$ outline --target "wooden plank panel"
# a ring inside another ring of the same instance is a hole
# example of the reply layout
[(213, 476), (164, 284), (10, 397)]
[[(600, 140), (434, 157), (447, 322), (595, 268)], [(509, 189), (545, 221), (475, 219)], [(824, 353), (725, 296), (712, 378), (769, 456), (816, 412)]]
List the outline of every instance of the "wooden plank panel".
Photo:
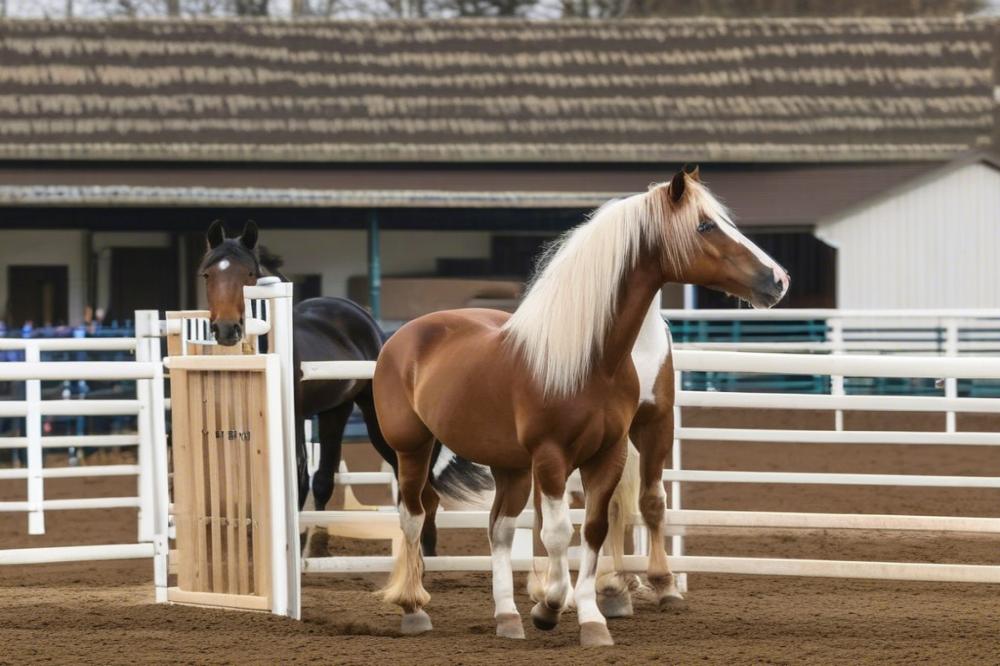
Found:
[[(248, 503), (250, 495), (248, 472), (250, 441), (241, 441), (236, 451), (235, 461), (237, 485), (236, 504), (236, 513), (238, 532), (237, 542), (238, 546), (237, 556), (239, 565), (239, 585), (238, 590), (240, 594), (247, 594), (251, 593), (250, 578), (250, 565), (247, 521), (249, 517)], [(241, 411), (245, 419), (249, 424), (250, 414), (248, 406), (248, 397), (252, 380), (252, 376), (239, 384), (239, 393), (238, 397)]]
[(239, 404), (239, 387), (244, 379), (240, 376), (244, 373), (234, 374), (227, 373), (222, 376), (223, 388), (221, 395), (223, 404), (229, 417), (227, 421), (231, 428), (237, 432), (236, 438), (232, 441), (225, 439), (222, 448), (222, 465), (225, 482), (224, 505), (225, 526), (226, 592), (234, 594), (238, 591), (237, 573), (238, 569), (237, 550), (236, 498), (235, 455), (239, 448), (239, 432), (242, 428), (242, 411)]
[(268, 611), (270, 607), (270, 599), (267, 597), (249, 596), (218, 593), (196, 592), (190, 592), (175, 588), (168, 588), (167, 601), (181, 604), (229, 608), (243, 610)]
[(196, 571), (193, 554), (197, 537), (197, 521), (194, 514), (193, 493), (192, 438), (200, 433), (200, 427), (195, 434), (191, 426), (197, 420), (193, 418), (188, 387), (190, 379), (188, 371), (178, 370), (170, 376), (171, 397), (174, 407), (171, 414), (173, 439), (172, 445), (173, 463), (173, 497), (176, 532), (176, 551), (171, 551), (169, 558), (170, 566), (176, 566), (179, 587), (188, 590), (195, 589)]
[(220, 402), (220, 375), (216, 372), (205, 373), (207, 390), (206, 395), (206, 407), (207, 421), (208, 483), (210, 507), (211, 554), (212, 592), (221, 592), (224, 587), (222, 556), (221, 497), (221, 490), (222, 479), (219, 468), (219, 449), (225, 442), (225, 431), (220, 438), (219, 433), (223, 425), (220, 420), (224, 410)]
[(262, 354), (252, 356), (216, 356), (197, 358), (183, 356), (171, 357), (168, 364), (170, 368), (174, 368), (203, 371), (258, 371), (263, 372), (266, 364), (266, 358)]
[(265, 404), (266, 389), (263, 372), (254, 374), (252, 397), (252, 417), (250, 421), (251, 441), (253, 445), (254, 471), (258, 484), (253, 495), (254, 530), (255, 546), (259, 543), (259, 550), (254, 551), (258, 558), (254, 561), (255, 576), (258, 583), (257, 594), (261, 596), (270, 596), (271, 590), (271, 549), (269, 528), (270, 522), (270, 493), (268, 469), (268, 454), (267, 425), (265, 417)]
[(196, 569), (195, 578), (195, 585), (191, 591), (207, 591), (209, 582), (206, 507), (205, 451), (208, 433), (206, 421), (207, 412), (204, 397), (205, 372), (191, 372), (189, 376), (190, 414), (191, 418), (192, 444), (191, 457), (193, 470), (192, 485), (194, 490), (193, 503), (193, 517), (197, 525), (196, 537), (192, 554)]

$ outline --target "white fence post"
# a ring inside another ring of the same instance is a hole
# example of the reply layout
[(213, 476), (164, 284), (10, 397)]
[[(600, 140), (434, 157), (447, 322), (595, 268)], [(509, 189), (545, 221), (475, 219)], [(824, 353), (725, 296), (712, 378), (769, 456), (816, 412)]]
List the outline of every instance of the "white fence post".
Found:
[[(28, 517), (29, 535), (45, 535), (45, 526), (43, 505), (44, 497), (42, 431), (41, 402), (41, 381), (36, 379), (29, 379), (25, 381), (26, 393), (26, 417), (25, 422), (27, 442), (26, 456), (27, 460), (27, 498), (31, 508)], [(25, 362), (40, 363), (40, 347), (32, 341), (25, 347)]]
[[(945, 355), (951, 357), (958, 357), (958, 340), (959, 336), (957, 319), (950, 318), (945, 321)], [(945, 379), (945, 398), (957, 398), (958, 394), (957, 389), (957, 379), (953, 377), (949, 377)], [(956, 431), (956, 414), (953, 410), (946, 413), (946, 432), (952, 433)]]
[[(139, 502), (138, 521), (138, 542), (152, 542), (154, 537), (154, 499), (155, 495), (153, 471), (152, 467), (153, 455), (152, 393), (151, 380), (136, 380), (136, 396), (140, 404), (140, 410), (136, 420), (139, 439), (137, 450), (137, 461), (139, 468), (137, 482)], [(154, 361), (150, 356), (150, 350), (146, 340), (154, 332), (149, 329), (148, 311), (136, 311), (134, 317), (136, 342), (135, 359), (140, 362)]]
[[(283, 426), (282, 438), (286, 468), (290, 471), (286, 478), (297, 479), (297, 469), (295, 433), (294, 384), (295, 373), (293, 351), (292, 309), (293, 305), (293, 284), (288, 282), (268, 282), (258, 283), (272, 292), (268, 299), (270, 331), (268, 352), (276, 354), (280, 361), (280, 377), (282, 402)], [(287, 603), (288, 615), (296, 620), (301, 618), (300, 582), (301, 578), (301, 560), (299, 556), (298, 497), (298, 482), (286, 484), (285, 508), (286, 512), (285, 524), (287, 533)]]
[[(151, 541), (155, 544), (154, 559), (155, 602), (162, 603), (167, 602), (168, 568), (169, 494), (168, 469), (169, 465), (167, 447), (163, 368), (161, 350), (159, 313), (155, 310), (136, 311), (136, 357), (138, 361), (149, 361), (158, 364), (154, 376), (151, 380), (141, 380), (137, 382), (137, 393), (142, 403), (140, 418), (140, 455), (145, 447), (146, 452), (145, 465), (140, 462), (140, 541)], [(144, 437), (142, 428), (143, 424), (146, 429)]]
[[(676, 436), (682, 425), (682, 408), (674, 402), (674, 428), (675, 432), (671, 458), (671, 470), (678, 471), (682, 470), (682, 440)], [(682, 509), (681, 490), (681, 483), (677, 481), (670, 481), (669, 508), (674, 511), (678, 511)], [(671, 537), (671, 557), (680, 557), (684, 555), (684, 538), (682, 534), (677, 534)], [(682, 593), (687, 591), (687, 573), (676, 574), (676, 581), (678, 588)], [(675, 392), (682, 389), (682, 371), (675, 371)]]
[[(845, 349), (844, 341), (843, 320), (838, 318), (832, 318), (828, 320), (831, 353), (836, 354), (843, 354)], [(844, 376), (833, 375), (830, 377), (831, 395), (839, 396), (845, 394), (844, 385)], [(844, 417), (843, 410), (835, 410), (835, 429), (841, 432), (844, 428)]]

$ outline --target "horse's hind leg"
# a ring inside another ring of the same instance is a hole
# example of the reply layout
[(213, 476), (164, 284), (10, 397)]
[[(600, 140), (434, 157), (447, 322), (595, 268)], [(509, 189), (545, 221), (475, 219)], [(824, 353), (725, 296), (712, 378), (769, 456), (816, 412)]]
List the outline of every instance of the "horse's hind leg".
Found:
[[(378, 419), (374, 405), (371, 384), (355, 400), (364, 417), (370, 440), (373, 446), (398, 476), (398, 462), (396, 453), (384, 438)], [(431, 556), (436, 555), (437, 534), (434, 516), (437, 507), (438, 497), (435, 491), (432, 496), (425, 495), (424, 499), (427, 510), (427, 519), (422, 530), (421, 543), (424, 555)], [(434, 502), (433, 507), (428, 504), (429, 500)]]
[(491, 512), (489, 532), (492, 562), (492, 579), (498, 637), (523, 639), (525, 635), (520, 615), (514, 602), (511, 554), (517, 518), (526, 504), (531, 488), (531, 473), (527, 470), (511, 470), (492, 468), (496, 491)]
[(433, 450), (433, 439), (423, 427), (425, 439), (422, 444), (412, 441), (396, 441), (398, 455), (400, 500), (399, 505), (400, 523), (404, 538), (388, 582), (382, 591), (383, 600), (400, 606), (404, 611), (400, 630), (405, 634), (418, 634), (432, 629), (430, 618), (423, 609), (431, 598), (422, 583), (423, 565), (419, 541), (425, 518), (425, 512), (422, 498), (428, 479), (429, 468)]
[(625, 448), (629, 443), (623, 438), (617, 442), (603, 449), (581, 467), (581, 477), (586, 496), (585, 522), (582, 527), (582, 555), (574, 594), (580, 626), (580, 640), (583, 647), (612, 645), (613, 641), (607, 628), (606, 620), (597, 605), (596, 578), (599, 554), (608, 533), (608, 512), (611, 499), (620, 478), (625, 461)]

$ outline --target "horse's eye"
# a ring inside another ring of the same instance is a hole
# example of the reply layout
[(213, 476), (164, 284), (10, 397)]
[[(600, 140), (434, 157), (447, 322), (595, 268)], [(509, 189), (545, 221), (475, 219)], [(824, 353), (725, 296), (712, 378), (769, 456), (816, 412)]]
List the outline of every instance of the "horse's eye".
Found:
[(703, 221), (698, 225), (697, 230), (700, 233), (705, 233), (712, 230), (716, 228), (716, 222), (708, 220), (710, 221)]
[(208, 279), (209, 275), (206, 271), (205, 273), (202, 274), (202, 276), (203, 278)]

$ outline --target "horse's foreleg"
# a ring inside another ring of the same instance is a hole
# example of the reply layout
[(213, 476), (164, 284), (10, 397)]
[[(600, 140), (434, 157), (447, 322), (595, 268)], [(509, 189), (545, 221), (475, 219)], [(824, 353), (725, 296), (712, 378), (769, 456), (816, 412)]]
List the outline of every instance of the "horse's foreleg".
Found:
[[(317, 469), (312, 479), (312, 490), (315, 510), (324, 511), (334, 491), (334, 475), (339, 468), (341, 458), (343, 433), (353, 405), (349, 403), (321, 412), (318, 416), (319, 425), (320, 453)], [(329, 533), (325, 526), (317, 526), (311, 529), (306, 539), (307, 557), (324, 557), (329, 555)]]
[(596, 575), (600, 550), (608, 534), (608, 516), (611, 499), (620, 478), (625, 461), (625, 447), (629, 445), (626, 438), (622, 439), (603, 449), (581, 467), (581, 475), (586, 497), (585, 521), (582, 528), (582, 555), (574, 594), (580, 626), (580, 640), (583, 647), (613, 645), (606, 621), (597, 604)]
[(599, 608), (605, 617), (625, 617), (633, 615), (631, 591), (639, 582), (635, 575), (625, 571), (624, 562), (626, 533), (630, 526), (632, 517), (638, 512), (638, 501), (640, 481), (639, 455), (634, 446), (629, 443), (626, 447), (626, 462), (621, 478), (616, 487), (609, 506), (609, 531), (606, 547), (612, 557), (614, 569), (599, 576), (597, 582)]
[(665, 526), (666, 498), (662, 478), (663, 470), (673, 446), (673, 417), (672, 408), (663, 409), (654, 419), (633, 425), (631, 435), (640, 453), (641, 493), (639, 503), (641, 513), (649, 532), (649, 544), (650, 552), (647, 576), (661, 607), (682, 607), (684, 603), (683, 597), (678, 588), (674, 574), (670, 571), (665, 548)]
[(342, 444), (344, 431), (353, 408), (353, 403), (345, 403), (322, 412), (318, 416), (319, 423), (320, 457), (318, 466), (312, 480), (312, 489), (316, 511), (324, 511), (333, 493), (335, 484), (334, 477), (339, 468), (342, 455)]
[(525, 637), (522, 621), (514, 600), (513, 579), (511, 553), (517, 517), (524, 508), (531, 490), (531, 473), (527, 470), (510, 470), (494, 468), (493, 473), (496, 489), (490, 520), (490, 542), (492, 562), (492, 580), (498, 636), (509, 638), (521, 639)]
[(548, 562), (544, 594), (532, 610), (532, 619), (536, 627), (543, 630), (551, 630), (557, 625), (560, 614), (566, 606), (571, 590), (568, 561), (568, 549), (573, 532), (565, 490), (569, 469), (564, 453), (559, 446), (542, 445), (533, 454), (533, 473), (537, 495), (536, 506), (540, 506), (541, 518), (541, 539), (547, 552)]

